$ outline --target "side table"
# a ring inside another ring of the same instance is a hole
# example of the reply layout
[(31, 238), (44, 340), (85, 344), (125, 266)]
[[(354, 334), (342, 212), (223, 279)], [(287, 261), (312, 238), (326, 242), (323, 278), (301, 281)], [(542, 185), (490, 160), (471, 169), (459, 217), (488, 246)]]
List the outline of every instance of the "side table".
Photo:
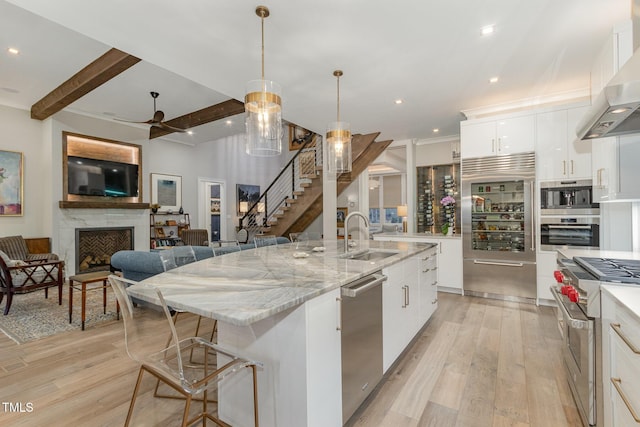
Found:
[[(85, 331), (86, 309), (86, 294), (87, 290), (94, 290), (103, 289), (103, 311), (106, 315), (106, 303), (107, 289), (110, 285), (108, 283), (108, 278), (112, 273), (109, 271), (95, 271), (97, 272), (83, 273), (74, 275), (69, 277), (69, 323), (72, 323), (73, 303), (73, 292), (74, 288), (81, 291), (81, 328)], [(95, 286), (87, 288), (88, 284), (96, 283), (98, 282), (102, 282), (100, 286)], [(116, 300), (117, 317), (119, 320), (119, 305)]]

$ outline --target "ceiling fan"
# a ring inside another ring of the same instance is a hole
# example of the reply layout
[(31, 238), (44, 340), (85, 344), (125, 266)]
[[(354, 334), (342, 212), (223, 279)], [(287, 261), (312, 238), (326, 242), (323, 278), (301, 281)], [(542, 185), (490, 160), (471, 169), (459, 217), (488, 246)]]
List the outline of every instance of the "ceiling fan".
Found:
[(164, 116), (164, 112), (160, 110), (156, 110), (156, 100), (160, 93), (151, 90), (150, 94), (153, 98), (154, 112), (152, 119), (145, 121), (141, 122), (124, 120), (120, 119), (115, 120), (132, 123), (147, 124), (167, 131), (174, 132), (187, 132), (186, 129), (177, 128), (169, 125), (163, 122)]

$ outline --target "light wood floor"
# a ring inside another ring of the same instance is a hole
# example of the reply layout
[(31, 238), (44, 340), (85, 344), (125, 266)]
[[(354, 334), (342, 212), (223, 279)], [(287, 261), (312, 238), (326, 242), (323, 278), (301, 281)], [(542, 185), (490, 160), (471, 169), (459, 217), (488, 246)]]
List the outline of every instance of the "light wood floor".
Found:
[[(375, 393), (350, 421), (351, 426), (438, 426), (536, 426), (545, 427), (580, 426), (579, 418), (569, 391), (560, 359), (560, 343), (552, 308), (439, 293), (439, 308), (413, 346), (405, 354)], [(19, 346), (0, 333), (0, 426), (122, 426), (137, 373), (137, 366), (125, 355), (122, 322), (111, 322), (89, 327), (85, 331), (74, 331)], [(134, 426), (175, 425), (183, 403), (164, 399), (153, 399), (149, 394), (154, 382), (149, 378), (143, 382), (144, 391), (136, 405)], [(8, 412), (3, 402), (33, 404), (33, 412)], [(190, 328), (185, 321), (183, 327)]]
[(582, 426), (566, 380), (560, 352), (561, 343), (553, 308), (455, 295), (439, 292), (438, 309), (414, 344), (392, 368), (390, 373), (376, 391), (354, 415), (348, 425), (354, 427), (372, 426), (406, 427), (423, 426), (446, 427), (489, 427), (518, 426), (545, 427)]

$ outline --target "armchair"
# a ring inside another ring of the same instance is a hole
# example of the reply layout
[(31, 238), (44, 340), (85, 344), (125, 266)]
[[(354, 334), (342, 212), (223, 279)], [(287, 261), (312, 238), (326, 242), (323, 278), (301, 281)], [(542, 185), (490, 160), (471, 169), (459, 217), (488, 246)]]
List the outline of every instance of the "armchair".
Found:
[(0, 304), (6, 294), (7, 300), (3, 314), (8, 315), (11, 306), (14, 294), (21, 294), (31, 292), (40, 289), (45, 289), (45, 298), (48, 298), (48, 288), (53, 287), (58, 287), (58, 304), (62, 305), (62, 288), (64, 281), (63, 268), (64, 270), (64, 261), (58, 260), (53, 261), (41, 260), (13, 260), (4, 252), (0, 250)]
[(184, 243), (184, 245), (193, 246), (208, 246), (209, 244), (208, 232), (207, 229), (185, 229), (181, 231), (180, 236)]
[(30, 253), (25, 239), (20, 235), (15, 236), (0, 237), (0, 251), (4, 252), (11, 260), (21, 260), (25, 261), (30, 260), (40, 260), (55, 261), (59, 259), (58, 255), (51, 253)]

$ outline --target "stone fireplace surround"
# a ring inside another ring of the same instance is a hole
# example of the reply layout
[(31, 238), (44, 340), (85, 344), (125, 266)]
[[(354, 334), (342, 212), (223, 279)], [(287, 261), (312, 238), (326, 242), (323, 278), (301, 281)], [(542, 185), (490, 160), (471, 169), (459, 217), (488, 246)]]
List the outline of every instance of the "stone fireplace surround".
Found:
[(149, 251), (149, 209), (59, 209), (59, 224), (55, 227), (58, 234), (56, 253), (65, 261), (65, 273), (67, 277), (76, 274), (76, 229), (134, 227), (134, 250)]

